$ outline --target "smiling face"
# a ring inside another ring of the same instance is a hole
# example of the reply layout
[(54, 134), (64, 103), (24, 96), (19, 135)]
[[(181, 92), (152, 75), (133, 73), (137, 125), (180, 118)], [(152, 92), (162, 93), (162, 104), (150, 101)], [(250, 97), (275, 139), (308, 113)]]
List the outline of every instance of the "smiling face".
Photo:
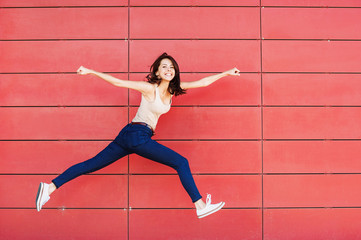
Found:
[(163, 58), (165, 59), (162, 59), (158, 68), (158, 70), (156, 73), (156, 74), (159, 78), (163, 80), (170, 81), (174, 78), (175, 74), (175, 69), (173, 64), (171, 60), (167, 58)]

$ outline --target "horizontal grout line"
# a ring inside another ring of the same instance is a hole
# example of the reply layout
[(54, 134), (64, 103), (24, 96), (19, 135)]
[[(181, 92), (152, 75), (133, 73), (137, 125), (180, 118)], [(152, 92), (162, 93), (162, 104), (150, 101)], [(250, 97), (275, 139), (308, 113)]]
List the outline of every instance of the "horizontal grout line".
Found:
[[(277, 209), (281, 210), (286, 209), (292, 210), (293, 209), (295, 210), (300, 209), (350, 209), (361, 208), (361, 206), (354, 206), (350, 207), (344, 206), (346, 207), (343, 206), (339, 207), (263, 207), (263, 210), (264, 209), (274, 210)], [(224, 207), (221, 209), (226, 210), (261, 210), (262, 208), (262, 207)], [(172, 210), (196, 209), (194, 208), (131, 208), (131, 210), (168, 210), (172, 209)]]
[[(304, 75), (315, 74), (324, 75), (329, 74), (333, 74), (337, 75), (342, 74), (348, 74), (350, 75), (361, 74), (361, 72), (268, 72), (262, 71), (264, 72), (240, 72), (240, 74), (306, 74)], [(12, 75), (31, 74), (35, 75), (46, 74), (52, 75), (59, 74), (71, 74), (76, 75), (78, 74), (74, 71), (75, 72), (0, 72), (0, 75)], [(144, 74), (146, 75), (150, 73), (148, 72), (134, 72), (136, 71), (128, 72), (106, 72), (106, 71), (102, 73), (113, 74)], [(183, 71), (185, 72), (180, 72), (180, 74), (213, 74), (222, 73), (220, 72), (199, 72), (201, 71), (193, 72), (189, 72)]]
[(193, 4), (195, 5), (164, 5), (160, 6), (150, 5), (145, 5), (139, 6), (131, 5), (128, 7), (133, 8), (172, 8), (258, 8), (261, 6), (255, 5), (246, 6), (232, 5), (223, 5), (219, 6), (209, 5), (199, 5)]
[[(157, 141), (181, 142), (193, 142), (197, 141), (212, 142), (218, 141), (225, 142), (233, 142), (240, 141), (238, 142), (261, 141), (268, 141), (272, 142), (283, 141), (293, 142), (298, 141), (361, 141), (361, 139), (159, 139), (155, 137), (153, 139)], [(109, 142), (107, 141), (112, 141), (115, 139), (0, 139), (0, 142), (25, 142), (29, 141), (34, 142), (77, 142), (84, 141), (89, 142), (104, 141)]]
[[(109, 107), (107, 108), (124, 107), (139, 107), (139, 105), (49, 105), (33, 106), (29, 105), (25, 106), (18, 105), (20, 106), (0, 106), (0, 108), (104, 108)], [(188, 107), (195, 108), (193, 107), (206, 108), (230, 108), (228, 107), (237, 108), (242, 108), (261, 107), (258, 105), (172, 105), (172, 108), (176, 108), (185, 107), (190, 108)]]
[(188, 41), (225, 41), (223, 40), (230, 41), (248, 41), (250, 40), (257, 41), (261, 39), (246, 38), (246, 39), (240, 38), (242, 39), (234, 38), (221, 38), (223, 39), (217, 38), (135, 38), (119, 38), (97, 39), (83, 39), (77, 38), (73, 39), (63, 38), (53, 38), (49, 39), (0, 39), (0, 42), (7, 42), (28, 41), (34, 41), (38, 42), (45, 41), (177, 41), (181, 40)]
[(0, 142), (8, 141), (11, 142), (25, 142), (29, 141), (36, 142), (72, 142), (84, 141), (88, 142), (101, 141), (113, 141), (113, 139), (0, 139)]
[(128, 5), (114, 5), (112, 6), (21, 6), (15, 7), (17, 6), (9, 7), (0, 7), (0, 9), (56, 9), (73, 8), (128, 8)]
[(261, 107), (268, 108), (357, 108), (361, 107), (361, 105), (264, 105)]
[(15, 7), (17, 6), (9, 7), (0, 7), (0, 9), (25, 9), (30, 8), (28, 9), (47, 8), (288, 8), (293, 9), (298, 8), (303, 9), (308, 8), (312, 9), (316, 8), (327, 9), (329, 8), (334, 9), (357, 9), (361, 8), (356, 6), (268, 6), (260, 5), (262, 6), (256, 5), (243, 6), (235, 5), (218, 6), (210, 5), (163, 5), (159, 6), (153, 5), (130, 5), (117, 5), (101, 6), (97, 5), (89, 6), (23, 6)]
[(123, 38), (117, 38), (99, 39), (82, 39), (78, 38), (74, 39), (62, 38), (52, 38), (50, 39), (0, 39), (0, 42), (28, 42), (26, 41), (33, 42), (55, 41), (57, 41), (61, 42), (70, 41), (127, 41), (131, 39)]
[[(140, 208), (134, 207), (136, 208), (130, 207), (130, 210), (195, 210), (195, 208)], [(240, 209), (249, 210), (259, 210), (262, 208), (260, 207), (223, 207), (222, 210), (226, 210), (224, 209), (231, 210), (242, 210)]]
[[(296, 175), (294, 176), (305, 175), (361, 175), (361, 171), (360, 173), (344, 172), (346, 173), (333, 173), (329, 172), (321, 173), (269, 173), (265, 172), (253, 173), (202, 173), (192, 172), (192, 175), (199, 176), (263, 176), (267, 175), (272, 176), (276, 175), (279, 176), (291, 176)], [(140, 176), (163, 176), (172, 175), (177, 176), (177, 173), (129, 173), (130, 177), (131, 175)], [(106, 174), (100, 174), (103, 175), (108, 175)], [(97, 174), (92, 174), (95, 175)]]
[[(0, 176), (35, 176), (52, 175), (59, 175), (63, 172), (58, 172), (60, 173), (0, 173)], [(102, 175), (117, 176), (117, 175), (121, 176), (128, 175), (128, 173), (110, 173), (106, 174), (96, 173), (92, 173), (88, 174), (85, 174), (81, 176), (92, 175)], [(80, 160), (79, 162), (81, 162)]]
[[(199, 176), (235, 176), (248, 175), (252, 175), (256, 176), (257, 175), (261, 175), (261, 173), (202, 173), (192, 172), (192, 175)], [(176, 173), (129, 173), (130, 176), (134, 175), (135, 176), (170, 176), (168, 175), (178, 176), (178, 174)]]
[(333, 173), (329, 172), (321, 173), (270, 173), (264, 172), (263, 175), (276, 176), (274, 175), (281, 176), (290, 176), (309, 175), (361, 175), (361, 171), (360, 173), (355, 173), (349, 172), (339, 173), (335, 172)]
[[(172, 105), (172, 108), (262, 108), (260, 107), (267, 108), (360, 108), (361, 105), (210, 105), (200, 105), (194, 104), (196, 105)], [(13, 105), (9, 106), (0, 106), (0, 108), (127, 108), (129, 107), (134, 108), (139, 107), (139, 105)]]
[[(0, 143), (2, 141), (47, 141), (45, 142), (52, 141), (68, 142), (87, 141), (112, 141), (115, 139), (0, 139)], [(206, 142), (213, 141), (261, 141), (261, 139), (155, 139), (158, 141), (183, 141), (181, 142), (188, 141), (193, 141), (191, 142), (198, 141), (208, 141)]]
[[(93, 173), (85, 174), (82, 176), (178, 176), (178, 174), (176, 173), (134, 173), (130, 172), (129, 174), (127, 173)], [(193, 177), (194, 176), (258, 176), (263, 175), (260, 173), (200, 173), (192, 172)], [(61, 172), (57, 173), (0, 173), (0, 176), (34, 176), (57, 175), (61, 174)]]
[(163, 5), (159, 6), (153, 5), (141, 5), (143, 6), (130, 5), (126, 4), (128, 5), (119, 5), (99, 6), (94, 5), (92, 6), (35, 6), (5, 7), (0, 7), (0, 9), (28, 9), (26, 8), (34, 9), (41, 8), (39, 9), (48, 8), (56, 8), (54, 9), (63, 8), (114, 8), (260, 8), (260, 6), (241, 6), (233, 5), (227, 6), (201, 5), (203, 6), (197, 5)]
[[(340, 108), (344, 107), (349, 108), (357, 108), (361, 107), (361, 105), (253, 105), (249, 106), (243, 105), (238, 106), (234, 105), (230, 105), (229, 107), (234, 107), (232, 106), (239, 107), (253, 107), (276, 108), (274, 107), (288, 108), (292, 107), (293, 108)], [(193, 106), (195, 105), (190, 105)], [(176, 107), (175, 105), (174, 107)], [(205, 105), (204, 107), (206, 107)], [(210, 105), (209, 107), (211, 107)], [(221, 105), (220, 107), (222, 107)]]
[[(195, 208), (135, 208), (131, 207), (119, 208), (98, 208), (96, 207), (92, 208), (86, 207), (82, 208), (80, 207), (76, 208), (72, 207), (59, 207), (55, 208), (55, 207), (51, 208), (45, 207), (41, 209), (48, 210), (64, 210), (62, 211), (69, 210), (121, 210), (125, 211), (142, 210), (195, 210)], [(360, 209), (361, 207), (361, 206), (339, 206), (335, 207), (263, 207), (264, 210), (303, 210), (322, 209), (326, 210), (331, 209)], [(260, 210), (263, 208), (261, 207), (224, 207), (223, 210)], [(0, 207), (0, 210), (36, 210), (36, 208), (32, 207)]]
[[(83, 207), (78, 208), (70, 207), (61, 207), (53, 208), (49, 207), (45, 207), (41, 209), (54, 210), (130, 210), (128, 211), (137, 210), (195, 210), (195, 208), (145, 208), (135, 208), (131, 207), (127, 208), (128, 207), (122, 208), (96, 208), (98, 207), (91, 208), (87, 207), (81, 208)], [(227, 209), (230, 210), (257, 210), (262, 209), (259, 207), (224, 207), (223, 210)], [(0, 207), (0, 210), (8, 210), (6, 209), (13, 210), (36, 210), (36, 208), (30, 207)]]
[[(14, 142), (19, 141), (35, 141), (33, 142), (42, 141), (47, 141), (45, 142), (51, 141), (55, 141), (53, 142), (60, 141), (76, 142), (81, 141), (87, 141), (91, 142), (96, 141), (112, 141), (115, 139), (0, 139), (0, 142), (6, 141), (10, 141)], [(155, 136), (154, 140), (159, 141), (262, 141), (259, 139), (157, 139)]]
[[(31, 106), (24, 106), (18, 105), (20, 106), (0, 106), (0, 108), (91, 108), (107, 108), (105, 107), (112, 108), (129, 107), (128, 105), (49, 105), (35, 106), (37, 105)], [(172, 107), (174, 107), (173, 105)]]
[[(351, 172), (346, 172), (340, 173), (336, 172), (332, 173), (331, 172), (319, 173), (311, 173), (313, 172), (307, 173), (269, 173), (265, 172), (253, 173), (202, 173), (192, 172), (192, 176), (309, 176), (320, 175), (324, 176), (337, 175), (361, 175), (361, 172), (357, 173)], [(178, 176), (178, 173), (135, 173), (129, 172), (131, 173), (96, 173), (84, 174), (84, 176)], [(0, 173), (0, 176), (43, 176), (48, 175), (52, 176), (62, 174), (61, 173)]]
[(291, 141), (289, 142), (296, 141), (361, 141), (361, 139), (269, 139), (265, 138), (267, 139), (263, 139), (263, 141)]
[[(36, 75), (45, 74), (43, 75), (48, 74), (50, 75), (55, 74), (68, 74), (77, 75), (77, 73), (75, 72), (5, 72), (1, 73), (0, 71), (0, 75), (12, 75), (31, 74)], [(148, 72), (106, 72), (106, 71), (102, 73), (113, 74), (142, 74), (146, 75), (144, 77), (148, 74), (150, 73)], [(180, 72), (180, 74), (217, 74), (222, 72)], [(240, 72), (240, 74), (260, 74), (260, 72)]]
[[(75, 72), (2, 72), (4, 73), (0, 73), (1, 74), (72, 74), (77, 75), (77, 73)], [(105, 71), (102, 73), (115, 74), (149, 74), (149, 72), (139, 72), (135, 71), (127, 72), (109, 72)], [(198, 72), (200, 71), (194, 72), (189, 72), (183, 71), (179, 73), (182, 74), (214, 74), (221, 73), (220, 71), (218, 72)], [(258, 74), (261, 72), (240, 72), (240, 74)]]
[(31, 42), (54, 41), (261, 41), (259, 40), (266, 41), (300, 41), (335, 42), (360, 42), (361, 39), (343, 39), (339, 38), (331, 39), (330, 38), (324, 39), (275, 39), (261, 38), (263, 39), (255, 38), (199, 38), (117, 38), (95, 39), (97, 38), (91, 39), (83, 39), (77, 38), (73, 39), (69, 38), (53, 38), (49, 39), (0, 39), (0, 42), (28, 42), (33, 41)]
[(342, 207), (264, 207), (264, 209), (269, 210), (285, 210), (285, 209), (289, 210), (306, 209), (356, 209), (361, 208), (361, 206), (354, 206), (350, 207), (344, 206), (340, 206)]
[[(171, 175), (175, 176), (179, 175), (176, 172), (172, 173), (136, 173), (130, 172), (128, 173), (89, 173), (82, 175), (84, 176), (91, 175), (89, 176), (95, 175), (104, 176), (111, 175), (109, 176), (116, 175), (121, 175), (119, 176), (126, 175), (132, 175), (139, 176), (137, 175), (146, 176), (167, 176)], [(242, 175), (261, 175), (261, 173), (202, 173), (192, 172), (193, 175), (219, 175), (223, 176), (224, 175), (237, 175), (235, 176)], [(36, 175), (58, 175), (62, 173), (60, 172), (58, 173), (0, 173), (0, 175), (27, 175), (31, 176)]]
[(252, 73), (269, 74), (303, 74), (307, 75), (312, 74), (336, 74), (334, 75), (341, 74), (352, 74), (350, 75), (357, 74), (361, 74), (361, 72), (271, 72), (264, 71), (260, 72), (249, 72)]
[(309, 8), (313, 9), (315, 8), (328, 9), (326, 8), (337, 9), (360, 9), (361, 7), (361, 6), (359, 7), (344, 6), (340, 7), (342, 6), (261, 6), (261, 8), (292, 8), (290, 9), (299, 8), (303, 9), (306, 8), (306, 9)]
[[(280, 39), (282, 38), (276, 39), (266, 38), (262, 38), (262, 40), (269, 41), (322, 41), (331, 42), (348, 41), (361, 41), (361, 39), (350, 39), (334, 38), (320, 39), (322, 38), (314, 39), (302, 39), (304, 38), (298, 39)], [(260, 39), (256, 39), (254, 40), (258, 40)]]

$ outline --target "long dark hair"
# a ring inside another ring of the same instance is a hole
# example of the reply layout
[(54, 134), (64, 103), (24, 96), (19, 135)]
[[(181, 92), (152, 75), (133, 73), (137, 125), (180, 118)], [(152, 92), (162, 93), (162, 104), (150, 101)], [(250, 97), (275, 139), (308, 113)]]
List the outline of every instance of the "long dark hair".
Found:
[(160, 63), (163, 59), (167, 58), (171, 61), (173, 65), (175, 70), (175, 74), (174, 78), (170, 81), (168, 89), (169, 93), (176, 96), (187, 93), (186, 92), (186, 90), (182, 89), (180, 85), (180, 74), (179, 67), (177, 63), (173, 57), (164, 52), (163, 54), (159, 56), (151, 66), (150, 68), (150, 72), (147, 76), (148, 82), (153, 84), (155, 83), (159, 85), (161, 81), (156, 74), (160, 65)]

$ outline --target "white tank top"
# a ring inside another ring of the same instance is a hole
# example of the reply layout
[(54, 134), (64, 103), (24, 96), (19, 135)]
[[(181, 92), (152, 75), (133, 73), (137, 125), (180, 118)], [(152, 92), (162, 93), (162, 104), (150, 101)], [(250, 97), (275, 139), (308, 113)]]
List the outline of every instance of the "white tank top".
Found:
[(170, 110), (171, 104), (172, 103), (166, 104), (164, 104), (160, 97), (159, 91), (158, 90), (158, 86), (156, 86), (155, 93), (155, 100), (151, 102), (147, 101), (143, 95), (144, 94), (142, 94), (140, 106), (138, 109), (136, 116), (133, 118), (132, 122), (142, 122), (146, 123), (152, 127), (154, 131), (155, 130), (159, 117), (163, 114), (168, 112)]

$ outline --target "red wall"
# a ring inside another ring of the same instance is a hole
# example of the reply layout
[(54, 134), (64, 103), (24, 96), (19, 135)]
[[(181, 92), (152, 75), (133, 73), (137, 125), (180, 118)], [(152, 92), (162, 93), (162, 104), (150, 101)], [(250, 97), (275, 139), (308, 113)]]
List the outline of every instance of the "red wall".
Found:
[[(359, 158), (361, 151), (361, 53), (361, 0), (257, 0), (237, 1), (189, 0), (185, 1), (145, 0), (32, 0), (1, 0), (0, 5), (0, 205), (0, 239), (253, 239), (258, 240), (341, 239), (361, 239), (361, 162)], [(212, 193), (213, 201), (226, 201), (225, 208), (216, 214), (201, 220), (197, 219), (193, 206), (172, 169), (132, 155), (98, 172), (80, 177), (58, 190), (40, 213), (35, 210), (35, 198), (39, 181), (49, 181), (71, 165), (94, 156), (112, 140), (123, 126), (133, 118), (140, 100), (139, 93), (114, 87), (95, 77), (75, 75), (77, 68), (81, 65), (122, 78), (143, 80), (153, 60), (164, 51), (174, 56), (180, 64), (183, 81), (190, 81), (237, 66), (242, 72), (240, 77), (227, 77), (204, 89), (189, 90), (188, 94), (175, 99), (172, 110), (160, 119), (155, 138), (188, 158), (197, 184), (202, 194)]]

